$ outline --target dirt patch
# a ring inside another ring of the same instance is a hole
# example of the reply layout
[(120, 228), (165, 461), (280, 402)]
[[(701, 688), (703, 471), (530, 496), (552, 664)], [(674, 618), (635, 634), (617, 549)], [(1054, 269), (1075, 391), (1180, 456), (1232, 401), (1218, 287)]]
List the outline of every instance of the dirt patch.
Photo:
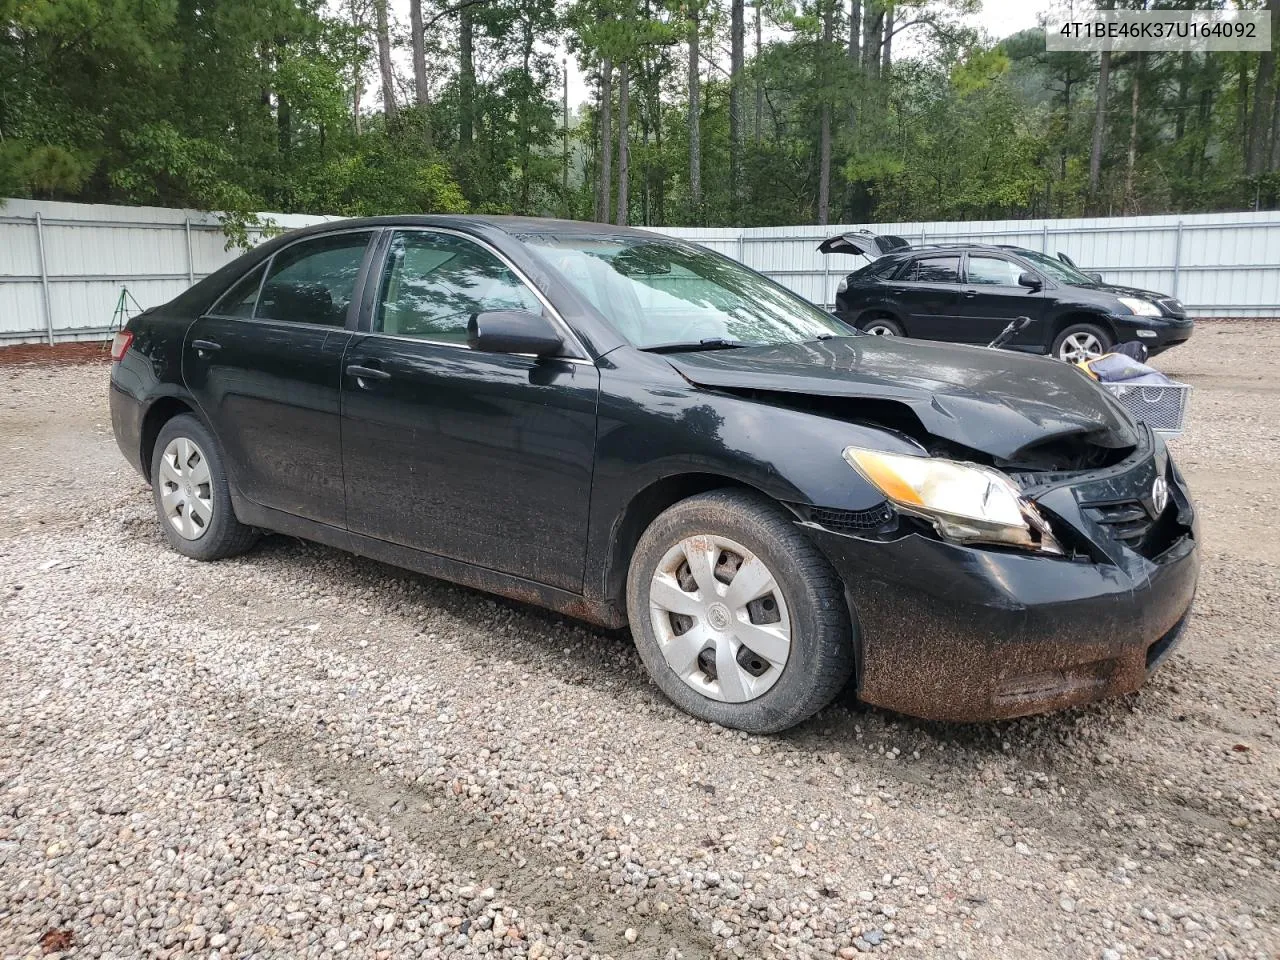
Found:
[(83, 341), (48, 344), (19, 344), (0, 347), (0, 366), (19, 365), (51, 365), (58, 366), (110, 361), (108, 340), (98, 341)]

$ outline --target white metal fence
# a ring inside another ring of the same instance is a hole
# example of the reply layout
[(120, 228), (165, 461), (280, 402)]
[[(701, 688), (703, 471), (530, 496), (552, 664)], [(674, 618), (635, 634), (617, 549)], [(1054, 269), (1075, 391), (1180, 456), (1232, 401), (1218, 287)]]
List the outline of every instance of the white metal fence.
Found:
[[(210, 214), (168, 209), (11, 200), (0, 206), (0, 342), (102, 338), (108, 330), (124, 286), (143, 308), (166, 301), (233, 258), (217, 219)], [(1065, 252), (1084, 269), (1101, 271), (1108, 281), (1153, 289), (1180, 297), (1194, 316), (1280, 317), (1280, 212), (1132, 218), (856, 225), (921, 243), (964, 241), (1013, 244), (1051, 253)], [(831, 305), (837, 280), (866, 261), (846, 255), (821, 256), (815, 248), (822, 239), (847, 227), (802, 226), (767, 228), (663, 228), (660, 232), (700, 242), (770, 275), (812, 301)], [(321, 217), (269, 214), (279, 227), (292, 228), (328, 219)]]

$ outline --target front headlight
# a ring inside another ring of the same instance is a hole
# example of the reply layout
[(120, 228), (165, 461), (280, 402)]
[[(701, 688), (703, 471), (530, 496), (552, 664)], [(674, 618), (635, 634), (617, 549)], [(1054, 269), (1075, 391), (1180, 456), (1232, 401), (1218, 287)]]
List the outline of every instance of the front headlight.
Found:
[(1161, 316), (1161, 311), (1155, 304), (1145, 300), (1129, 297), (1118, 297), (1119, 302), (1129, 309), (1134, 315), (1141, 316), (1156, 317)]
[(850, 446), (843, 451), (845, 460), (901, 511), (931, 521), (938, 533), (948, 540), (960, 543), (984, 542), (1009, 545), (1056, 554), (1062, 552), (1046, 522), (1032, 503), (1024, 498), (1009, 478), (993, 469), (933, 457), (892, 454)]

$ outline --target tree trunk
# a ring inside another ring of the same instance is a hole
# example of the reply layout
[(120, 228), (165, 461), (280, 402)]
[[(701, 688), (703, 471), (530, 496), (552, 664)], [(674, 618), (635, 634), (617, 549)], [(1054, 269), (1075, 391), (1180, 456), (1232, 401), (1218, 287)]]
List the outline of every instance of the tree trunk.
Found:
[(605, 58), (601, 66), (600, 99), (599, 111), (600, 121), (600, 175), (597, 185), (596, 222), (607, 223), (611, 220), (612, 166), (612, 121), (611, 117), (613, 61)]
[(387, 0), (374, 0), (380, 73), (381, 79), (384, 114), (388, 122), (393, 121), (398, 113), (394, 92), (394, 76), (391, 58), (391, 49), (387, 10)]
[(730, 139), (729, 197), (732, 222), (737, 225), (739, 221), (739, 203), (741, 179), (742, 131), (742, 75), (744, 68), (745, 21), (744, 0), (730, 0), (731, 12), (731, 49), (729, 115)]
[(619, 69), (618, 163), (618, 178), (616, 223), (624, 226), (628, 224), (629, 199), (629, 62), (623, 59)]
[(699, 57), (700, 27), (697, 0), (693, 1), (690, 12), (688, 45), (689, 49), (688, 80), (689, 91), (688, 101), (689, 180), (690, 200), (695, 223), (700, 223), (702, 199), (701, 184), (700, 103), (700, 66)]
[(822, 18), (822, 36), (821, 67), (822, 85), (824, 92), (821, 110), (819, 187), (817, 206), (817, 220), (820, 225), (828, 224), (830, 199), (831, 137), (831, 108), (830, 99), (825, 92), (828, 85), (828, 69), (834, 34), (834, 5), (837, 0), (824, 0)]
[[(1280, 88), (1278, 88), (1273, 99), (1273, 107), (1271, 125), (1271, 145), (1268, 170), (1274, 172), (1280, 170)], [(1275, 36), (1275, 30), (1272, 35)]]
[(1100, 55), (1100, 62), (1096, 93), (1096, 101), (1089, 170), (1089, 192), (1091, 201), (1095, 201), (1100, 188), (1101, 165), (1105, 142), (1105, 135), (1107, 120), (1107, 106), (1111, 61), (1111, 51), (1103, 50)]
[(1134, 195), (1134, 183), (1138, 144), (1139, 113), (1141, 82), (1144, 57), (1143, 52), (1136, 52), (1134, 61), (1131, 98), (1131, 112), (1124, 194), (1127, 212), (1136, 213), (1136, 199)]
[(895, 13), (892, 4), (888, 4), (883, 15), (883, 30), (881, 48), (880, 80), (887, 82), (890, 77), (892, 54), (892, 42), (894, 33)]
[[(531, 159), (530, 130), (530, 110), (528, 102), (522, 102), (517, 105), (518, 131), (518, 138), (520, 153), (521, 184), (520, 191), (520, 213), (526, 216), (529, 212), (530, 199), (529, 172)], [(531, 76), (531, 62), (534, 46), (533, 23), (527, 16), (522, 23), (522, 59), (523, 75)]]
[(869, 5), (864, 12), (862, 42), (862, 68), (865, 75), (870, 79), (877, 79), (879, 70), (880, 52), (884, 14), (884, 10), (873, 10)]
[(462, 147), (470, 147), (473, 141), (474, 129), (475, 76), (474, 57), (474, 27), (471, 7), (464, 7), (459, 13), (460, 68), (459, 77), (459, 140)]
[(753, 131), (755, 144), (759, 146), (762, 140), (763, 122), (764, 90), (761, 66), (762, 44), (762, 8), (763, 0), (755, 0), (755, 68), (756, 73), (754, 123)]
[[(851, 0), (849, 22), (848, 45), (847, 52), (851, 67), (858, 68), (861, 62), (862, 1), (863, 0)], [(849, 128), (856, 138), (857, 125), (859, 90), (855, 87), (853, 94), (850, 98), (849, 111)]]
[(1177, 115), (1175, 121), (1175, 142), (1180, 142), (1186, 134), (1186, 116), (1189, 109), (1189, 88), (1192, 60), (1192, 52), (1184, 51), (1180, 56), (1178, 72), (1177, 101)]
[[(1253, 176), (1264, 172), (1268, 162), (1268, 137), (1272, 116), (1272, 103), (1275, 96), (1275, 59), (1274, 46), (1260, 53), (1254, 96), (1254, 105), (1250, 130), (1246, 168), (1246, 175)], [(1272, 35), (1280, 24), (1277, 12), (1280, 8), (1279, 0), (1268, 0), (1267, 6), (1272, 22)]]
[(425, 107), (428, 101), (427, 78), (425, 60), (425, 41), (422, 14), (421, 0), (410, 0), (409, 6), (411, 26), (411, 41), (416, 103), (420, 107)]

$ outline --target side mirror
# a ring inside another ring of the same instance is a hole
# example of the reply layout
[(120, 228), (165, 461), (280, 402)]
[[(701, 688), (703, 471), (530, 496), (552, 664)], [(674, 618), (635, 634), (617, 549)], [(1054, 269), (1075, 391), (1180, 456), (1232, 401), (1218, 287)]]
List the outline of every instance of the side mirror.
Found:
[(1096, 283), (1104, 283), (1103, 275), (1098, 272), (1091, 272), (1086, 274), (1086, 276)]
[(513, 354), (530, 354), (540, 357), (556, 354), (563, 346), (563, 338), (543, 315), (523, 310), (481, 312), (471, 316), (468, 326), (468, 344), (471, 349), (485, 352)]
[(1026, 287), (1036, 291), (1043, 286), (1041, 279), (1034, 274), (1028, 272), (1024, 272), (1019, 275), (1018, 282), (1019, 286)]

